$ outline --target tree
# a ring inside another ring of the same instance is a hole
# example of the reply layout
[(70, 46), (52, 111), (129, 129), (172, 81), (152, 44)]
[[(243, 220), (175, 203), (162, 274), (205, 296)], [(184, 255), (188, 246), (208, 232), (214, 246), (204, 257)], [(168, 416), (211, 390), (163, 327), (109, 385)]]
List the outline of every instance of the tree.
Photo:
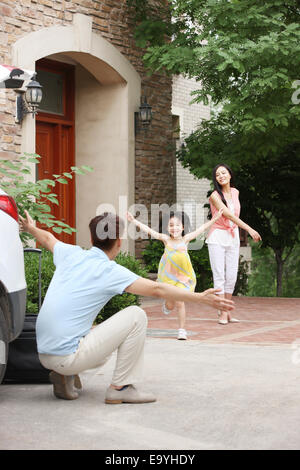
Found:
[[(299, 88), (300, 64), (298, 59), (300, 51), (300, 6), (298, 0), (274, 0), (263, 2), (259, 0), (173, 0), (168, 2), (169, 14), (164, 0), (153, 2), (148, 9), (141, 11), (142, 0), (129, 0), (135, 7), (137, 25), (135, 34), (139, 44), (147, 49), (144, 58), (146, 64), (152, 71), (163, 70), (167, 73), (180, 74), (196, 78), (199, 82), (199, 90), (193, 93), (195, 102), (212, 103), (212, 119), (201, 123), (196, 131), (185, 139), (185, 145), (178, 155), (182, 163), (197, 177), (210, 177), (212, 168), (218, 163), (224, 162), (238, 172), (237, 186), (240, 190), (246, 220), (262, 234), (264, 246), (270, 246), (275, 254), (277, 265), (277, 295), (281, 294), (283, 265), (297, 243), (300, 224), (300, 192), (298, 183), (300, 174), (300, 107), (295, 95), (295, 86)], [(160, 13), (159, 4), (164, 5)]]
[(284, 265), (299, 241), (300, 223), (300, 191), (299, 187), (300, 175), (300, 144), (295, 144), (288, 147), (277, 158), (261, 157), (259, 161), (247, 162), (240, 164), (239, 159), (240, 152), (238, 146), (233, 143), (238, 138), (226, 129), (210, 127), (210, 133), (205, 132), (208, 122), (204, 126), (185, 140), (186, 146), (179, 151), (178, 156), (184, 166), (189, 168), (192, 173), (199, 178), (211, 178), (212, 168), (218, 163), (222, 162), (230, 165), (236, 174), (235, 183), (240, 192), (240, 198), (242, 202), (242, 217), (262, 235), (262, 247), (269, 247), (273, 250), (277, 266), (277, 295), (280, 296), (282, 292), (282, 279)]
[[(300, 75), (299, 55), (300, 51), (300, 9), (299, 0), (222, 0), (157, 0), (153, 3), (142, 0), (128, 0), (135, 13), (136, 26), (135, 35), (138, 45), (147, 49), (143, 59), (151, 71), (165, 70), (169, 74), (183, 74), (199, 81), (199, 89), (194, 94), (194, 101), (199, 102), (220, 104), (222, 108), (221, 116), (230, 120), (231, 129), (243, 139), (239, 142), (242, 150), (241, 161), (257, 159), (270, 154), (276, 155), (289, 144), (299, 140), (300, 107), (292, 101)], [(255, 140), (255, 153), (253, 153), (253, 144)]]
[(299, 241), (300, 217), (299, 185), (300, 177), (300, 161), (299, 157), (300, 145), (287, 148), (281, 156), (271, 164), (267, 158), (261, 158), (259, 163), (244, 165), (240, 168), (237, 182), (244, 208), (245, 219), (259, 231), (263, 239), (262, 246), (271, 248), (274, 253), (277, 267), (276, 278), (277, 282), (276, 289), (276, 295), (281, 297), (284, 266)]

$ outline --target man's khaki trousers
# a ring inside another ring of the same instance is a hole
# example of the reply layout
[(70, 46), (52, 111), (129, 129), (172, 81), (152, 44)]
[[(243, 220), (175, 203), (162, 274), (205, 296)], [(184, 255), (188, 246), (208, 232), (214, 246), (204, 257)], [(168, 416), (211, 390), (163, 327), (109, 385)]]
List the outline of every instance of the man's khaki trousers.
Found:
[(48, 369), (53, 370), (62, 375), (74, 375), (89, 369), (93, 369), (102, 365), (107, 361), (112, 353), (117, 349), (117, 355), (115, 368), (112, 380), (112, 385), (121, 386), (140, 382), (142, 378), (144, 344), (146, 335), (147, 321), (146, 313), (139, 306), (130, 306), (117, 313), (102, 323), (93, 328), (86, 336), (81, 339), (77, 350), (70, 355), (64, 356), (41, 354), (39, 356), (41, 363)]

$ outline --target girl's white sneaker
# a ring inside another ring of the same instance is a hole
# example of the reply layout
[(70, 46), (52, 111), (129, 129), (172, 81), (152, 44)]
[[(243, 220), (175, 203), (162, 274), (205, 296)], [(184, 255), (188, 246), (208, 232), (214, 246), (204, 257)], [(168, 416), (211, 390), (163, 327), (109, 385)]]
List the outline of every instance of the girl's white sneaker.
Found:
[(179, 328), (178, 333), (177, 339), (180, 340), (187, 340), (187, 334), (185, 329), (180, 329)]

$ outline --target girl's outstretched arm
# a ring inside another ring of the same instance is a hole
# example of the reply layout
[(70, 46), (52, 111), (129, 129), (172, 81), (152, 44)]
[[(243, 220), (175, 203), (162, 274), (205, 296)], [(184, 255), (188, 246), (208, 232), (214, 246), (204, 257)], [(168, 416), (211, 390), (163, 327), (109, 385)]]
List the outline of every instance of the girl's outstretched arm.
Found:
[(133, 215), (129, 212), (126, 213), (128, 221), (133, 223), (138, 227), (144, 232), (151, 236), (151, 237), (161, 241), (165, 244), (167, 242), (169, 237), (167, 235), (163, 234), (151, 229), (151, 228), (135, 219)]
[(204, 224), (194, 231), (189, 233), (188, 234), (184, 236), (184, 240), (187, 244), (188, 243), (192, 240), (196, 239), (198, 237), (197, 236), (206, 231), (221, 217), (223, 213), (223, 209), (220, 209), (216, 215), (208, 222)]

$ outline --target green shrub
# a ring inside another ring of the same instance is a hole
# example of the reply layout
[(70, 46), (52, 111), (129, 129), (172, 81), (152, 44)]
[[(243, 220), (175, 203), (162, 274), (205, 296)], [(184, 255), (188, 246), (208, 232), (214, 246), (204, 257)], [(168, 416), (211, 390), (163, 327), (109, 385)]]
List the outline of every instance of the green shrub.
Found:
[[(25, 273), (27, 285), (27, 302), (26, 313), (38, 313), (38, 298), (39, 292), (38, 285), (39, 257), (36, 253), (24, 253), (25, 267)], [(55, 268), (53, 261), (53, 257), (52, 253), (42, 248), (42, 260), (41, 281), (41, 285), (42, 301), (43, 301), (54, 272)]]
[(239, 260), (239, 267), (238, 272), (237, 279), (233, 295), (235, 296), (238, 295), (242, 296), (248, 294), (249, 287), (248, 283), (249, 277), (249, 265), (250, 263), (245, 260), (240, 255)]
[[(273, 250), (266, 248), (258, 247), (253, 242), (252, 251), (251, 273), (249, 277), (249, 291), (247, 295), (257, 297), (276, 297), (276, 270), (277, 266)], [(299, 243), (294, 247), (293, 251), (286, 261), (284, 265), (282, 284), (282, 297), (300, 297), (300, 265), (299, 261), (300, 257), (300, 245)]]
[(143, 260), (149, 272), (156, 273), (157, 273), (160, 259), (163, 254), (164, 250), (164, 243), (158, 240), (153, 240), (151, 239), (142, 253)]
[(249, 277), (249, 296), (260, 297), (269, 297), (276, 296), (276, 264), (274, 256), (270, 248), (265, 248), (259, 247), (257, 250), (256, 246), (252, 246), (252, 250), (251, 273)]
[(201, 292), (209, 288), (213, 287), (213, 282), (211, 269), (210, 264), (207, 244), (204, 243), (203, 247), (199, 250), (189, 250), (189, 253), (191, 260), (196, 276), (197, 282), (195, 292)]
[(299, 243), (294, 247), (293, 251), (285, 263), (284, 267), (283, 280), (283, 290), (282, 297), (300, 297), (300, 265), (299, 261), (300, 257), (300, 245)]

